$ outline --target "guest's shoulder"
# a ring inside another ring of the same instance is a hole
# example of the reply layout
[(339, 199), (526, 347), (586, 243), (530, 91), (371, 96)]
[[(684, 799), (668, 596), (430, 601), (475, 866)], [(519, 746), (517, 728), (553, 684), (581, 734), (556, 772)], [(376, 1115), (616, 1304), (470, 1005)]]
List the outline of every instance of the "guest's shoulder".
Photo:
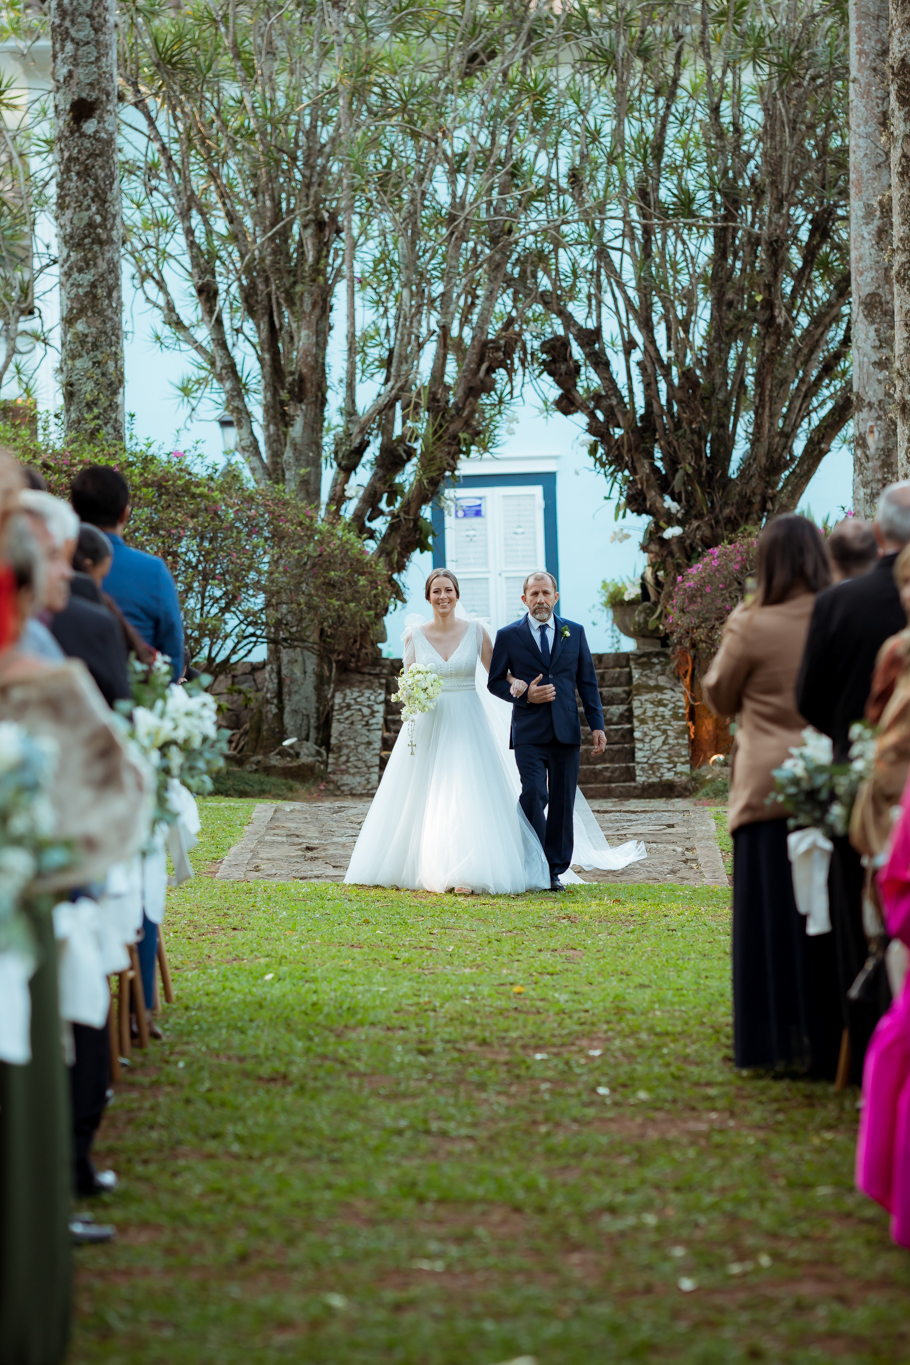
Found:
[(141, 568), (150, 574), (170, 573), (163, 558), (122, 542), (119, 545), (115, 544), (115, 565), (119, 559), (121, 565), (128, 564), (134, 568)]

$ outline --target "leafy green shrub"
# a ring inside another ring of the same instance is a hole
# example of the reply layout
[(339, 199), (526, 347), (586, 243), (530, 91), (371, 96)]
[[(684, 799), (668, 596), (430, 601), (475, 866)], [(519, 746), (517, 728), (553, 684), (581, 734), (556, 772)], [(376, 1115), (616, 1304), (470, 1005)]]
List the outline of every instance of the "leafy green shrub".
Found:
[(236, 468), (193, 467), (181, 452), (164, 453), (147, 443), (116, 450), (95, 445), (68, 443), (45, 432), (38, 438), (23, 428), (0, 424), (0, 443), (41, 471), (51, 492), (66, 499), (74, 476), (88, 463), (107, 463), (119, 469), (130, 484), (132, 512), (127, 532), (129, 544), (163, 558), (174, 576), (183, 611), (188, 659), (216, 678), (257, 648), (269, 645), (314, 647), (339, 662), (354, 658), (385, 613), (390, 595), (388, 574), (369, 556), (357, 534), (345, 523), (321, 521), (316, 510), (287, 495), (281, 487), (251, 487)]

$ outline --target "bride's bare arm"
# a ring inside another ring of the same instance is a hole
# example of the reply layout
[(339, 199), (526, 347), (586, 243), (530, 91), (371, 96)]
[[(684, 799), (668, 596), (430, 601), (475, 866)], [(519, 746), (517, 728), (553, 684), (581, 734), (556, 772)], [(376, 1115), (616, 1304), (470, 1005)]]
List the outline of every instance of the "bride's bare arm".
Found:
[(491, 639), (486, 628), (482, 623), (478, 623), (479, 629), (481, 633), (480, 654), (481, 663), (485, 671), (489, 673), (493, 647)]
[(404, 634), (403, 668), (406, 673), (415, 661), (415, 650), (413, 638), (413, 632), (409, 627)]
[[(483, 668), (488, 674), (492, 657), (492, 641), (485, 627), (480, 624), (482, 635), (480, 657)], [(506, 675), (510, 688), (513, 697), (520, 697), (527, 689), (527, 684), (521, 680), (515, 678), (509, 670)]]

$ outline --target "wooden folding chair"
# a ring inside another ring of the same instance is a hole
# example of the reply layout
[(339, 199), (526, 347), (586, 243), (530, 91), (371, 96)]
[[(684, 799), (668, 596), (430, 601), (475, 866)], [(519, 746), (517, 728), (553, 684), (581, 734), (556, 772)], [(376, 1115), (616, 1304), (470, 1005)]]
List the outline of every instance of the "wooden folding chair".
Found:
[[(138, 1046), (145, 1048), (149, 1046), (149, 1034), (148, 1017), (144, 995), (141, 973), (136, 945), (132, 944), (128, 949), (131, 961), (131, 973), (130, 988), (125, 993), (127, 1003), (126, 1020), (127, 1035), (129, 1035), (129, 1001), (132, 994), (132, 1004), (136, 1019), (138, 1035)], [(124, 1014), (122, 984), (120, 1014), (122, 1035)]]
[[(115, 1009), (113, 992), (111, 990), (111, 997), (108, 1018), (111, 1081), (118, 1082), (122, 1079), (121, 1055), (119, 1044), (119, 1033)], [(112, 980), (109, 976), (108, 981), (110, 990), (112, 984)]]
[[(157, 963), (159, 968), (161, 984), (163, 988), (165, 1003), (170, 1004), (174, 1003), (175, 997), (161, 925), (158, 929), (157, 956)], [(156, 978), (156, 1010), (160, 1008), (160, 999), (158, 995), (158, 982)]]

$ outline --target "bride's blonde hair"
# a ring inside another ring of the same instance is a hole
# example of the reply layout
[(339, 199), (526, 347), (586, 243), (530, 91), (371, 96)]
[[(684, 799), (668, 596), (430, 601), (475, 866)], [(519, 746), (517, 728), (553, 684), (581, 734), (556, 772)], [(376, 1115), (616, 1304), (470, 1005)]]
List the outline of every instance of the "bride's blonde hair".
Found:
[(425, 599), (429, 601), (430, 590), (434, 581), (441, 577), (445, 577), (449, 579), (453, 585), (456, 593), (456, 597), (460, 600), (460, 590), (457, 578), (454, 573), (444, 568), (435, 568), (429, 575), (426, 581), (425, 588)]

